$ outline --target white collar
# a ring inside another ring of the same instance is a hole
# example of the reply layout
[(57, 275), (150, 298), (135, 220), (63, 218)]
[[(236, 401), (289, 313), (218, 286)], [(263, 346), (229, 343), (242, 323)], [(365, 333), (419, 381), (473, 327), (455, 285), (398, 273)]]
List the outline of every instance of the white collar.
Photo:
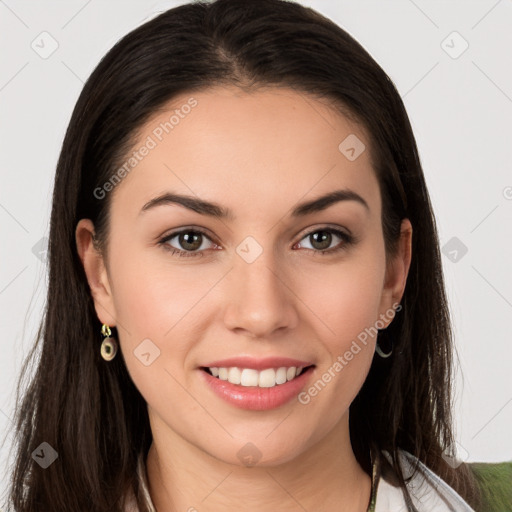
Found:
[[(405, 450), (399, 450), (398, 452), (407, 488), (413, 504), (419, 512), (475, 512), (460, 495), (442, 479), (415, 457)], [(393, 478), (383, 472), (378, 482), (375, 512), (407, 512), (409, 508), (405, 499), (403, 489), (394, 485)], [(391, 463), (391, 455), (386, 451), (381, 452), (389, 463)], [(418, 469), (412, 477), (414, 464), (418, 464)]]

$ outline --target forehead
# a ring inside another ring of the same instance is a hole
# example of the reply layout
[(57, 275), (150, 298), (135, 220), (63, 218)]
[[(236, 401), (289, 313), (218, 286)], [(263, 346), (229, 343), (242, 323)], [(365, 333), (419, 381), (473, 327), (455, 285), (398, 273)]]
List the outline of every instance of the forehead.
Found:
[(248, 93), (234, 87), (218, 87), (199, 92), (181, 94), (156, 112), (139, 130), (137, 140), (124, 162), (127, 171), (114, 193), (123, 197), (126, 202), (140, 207), (154, 196), (169, 189), (227, 204), (245, 199), (260, 208), (272, 208), (312, 197), (333, 189), (349, 188), (364, 196), (367, 201), (380, 204), (378, 185), (371, 163), (369, 141), (364, 128), (345, 117), (324, 100), (287, 88), (269, 88)]

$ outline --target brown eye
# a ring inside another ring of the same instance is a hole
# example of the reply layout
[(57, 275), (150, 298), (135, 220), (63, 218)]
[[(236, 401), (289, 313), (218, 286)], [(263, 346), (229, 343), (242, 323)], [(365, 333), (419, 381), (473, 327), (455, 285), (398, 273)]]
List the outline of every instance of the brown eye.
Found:
[[(311, 246), (310, 248), (306, 247), (308, 249), (312, 250), (316, 253), (321, 254), (330, 254), (344, 249), (348, 246), (354, 243), (354, 238), (351, 236), (339, 230), (331, 228), (321, 228), (323, 229), (318, 229), (307, 234), (302, 240), (308, 240)], [(330, 248), (331, 244), (336, 241), (336, 237), (342, 240), (338, 245)], [(304, 242), (300, 242), (301, 246)]]
[(186, 250), (192, 251), (197, 250), (201, 246), (202, 240), (202, 234), (192, 231), (187, 232), (183, 232), (177, 235), (178, 237), (178, 243)]
[(315, 248), (319, 250), (323, 250), (328, 249), (331, 243), (332, 239), (332, 234), (328, 231), (318, 231), (309, 235), (311, 241), (315, 241), (311, 243)]
[[(173, 233), (163, 238), (159, 243), (167, 250), (171, 251), (171, 253), (186, 257), (191, 256), (202, 256), (204, 251), (210, 247), (203, 247), (205, 240), (210, 240), (206, 233), (196, 229), (188, 229)], [(175, 244), (169, 243), (175, 239), (176, 239)]]

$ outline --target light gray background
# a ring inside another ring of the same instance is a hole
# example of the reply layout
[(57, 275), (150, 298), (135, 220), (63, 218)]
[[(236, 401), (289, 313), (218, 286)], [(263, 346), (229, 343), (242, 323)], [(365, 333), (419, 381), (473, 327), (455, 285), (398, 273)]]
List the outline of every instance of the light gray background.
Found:
[[(512, 1), (358, 1), (309, 0), (301, 2), (323, 12), (354, 36), (373, 56), (393, 80), (403, 98), (415, 132), (440, 231), (444, 267), (460, 364), (456, 382), (455, 416), (459, 458), (471, 461), (512, 460), (512, 388), (511, 384), (512, 258), (512, 143), (511, 139), (512, 103)], [(44, 240), (47, 236), (53, 178), (62, 139), (73, 107), (85, 80), (101, 58), (119, 38), (160, 11), (185, 2), (167, 2), (79, 0), (41, 1), (0, 0), (1, 59), (0, 74), (1, 163), (0, 212), (1, 237), (0, 266), (1, 355), (0, 362), (0, 432), (10, 425), (14, 403), (13, 390), (23, 359), (33, 341), (44, 304), (46, 289)], [(0, 475), (7, 474), (7, 443), (0, 453)], [(55, 52), (44, 59), (39, 54), (51, 50), (52, 38), (59, 44)]]

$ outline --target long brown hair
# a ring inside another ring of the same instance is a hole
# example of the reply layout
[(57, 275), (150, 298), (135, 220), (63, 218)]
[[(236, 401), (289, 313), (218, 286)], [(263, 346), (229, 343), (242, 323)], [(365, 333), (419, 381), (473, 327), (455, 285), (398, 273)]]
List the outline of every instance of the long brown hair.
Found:
[[(387, 359), (375, 357), (368, 377), (350, 408), (350, 435), (356, 458), (365, 471), (370, 473), (370, 450), (388, 450), (402, 484), (397, 449), (407, 450), (438, 474), (471, 503), (476, 503), (477, 491), (469, 467), (463, 463), (456, 470), (444, 459), (454, 441), (452, 426), (452, 334), (442, 272), (437, 229), (412, 129), (401, 98), (391, 80), (361, 45), (337, 25), (311, 9), (283, 0), (221, 0), (186, 4), (167, 11), (127, 34), (106, 54), (87, 81), (75, 107), (62, 146), (55, 177), (49, 241), (49, 282), (46, 309), (34, 347), (24, 363), (17, 389), (16, 432), (16, 458), (9, 494), (10, 503), (17, 512), (122, 511), (122, 498), (131, 487), (138, 497), (140, 490), (135, 477), (137, 456), (148, 451), (152, 438), (145, 401), (132, 382), (121, 356), (107, 364), (100, 356), (100, 329), (85, 274), (75, 246), (75, 227), (82, 217), (94, 221), (99, 248), (107, 249), (110, 195), (100, 200), (93, 191), (109, 180), (128, 152), (145, 121), (178, 94), (202, 90), (217, 85), (235, 85), (249, 91), (266, 85), (287, 87), (325, 101), (366, 128), (369, 135), (372, 160), (382, 196), (382, 222), (387, 258), (395, 254), (402, 218), (409, 218), (413, 227), (412, 260), (400, 312), (378, 339), (394, 342), (393, 356)], [(45, 441), (59, 454), (57, 460), (44, 470), (31, 455)], [(37, 355), (36, 367), (26, 390), (21, 384)]]

